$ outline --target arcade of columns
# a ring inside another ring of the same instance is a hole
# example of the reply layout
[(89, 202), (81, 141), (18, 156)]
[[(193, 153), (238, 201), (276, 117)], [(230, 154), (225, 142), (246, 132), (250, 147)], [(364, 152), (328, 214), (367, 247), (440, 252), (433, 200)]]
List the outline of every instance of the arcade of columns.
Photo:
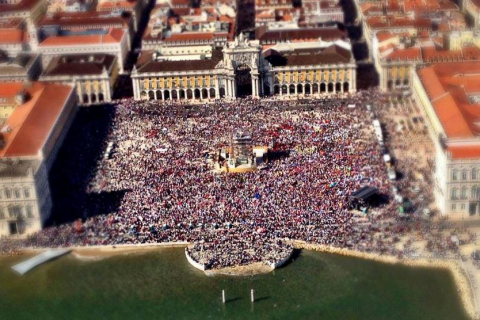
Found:
[[(166, 77), (161, 74), (143, 78), (134, 78), (134, 96), (136, 100), (191, 100), (196, 101), (228, 97), (233, 98), (237, 97), (237, 87), (234, 76), (219, 75), (183, 76), (180, 73), (175, 75), (170, 75)], [(350, 67), (344, 70), (344, 75), (326, 77), (324, 71), (317, 77), (311, 77), (312, 80), (298, 81), (284, 79), (273, 70), (269, 73), (261, 77), (252, 73), (252, 97), (257, 97), (271, 95), (275, 95), (284, 96), (301, 94), (306, 95), (323, 95), (352, 92), (356, 92), (356, 71), (354, 67)], [(296, 74), (298, 72), (293, 70), (292, 74)], [(269, 93), (263, 89), (268, 88)], [(269, 85), (273, 82), (273, 88)]]
[(315, 66), (297, 66), (273, 67), (263, 57), (260, 46), (258, 41), (250, 41), (241, 37), (226, 46), (223, 50), (223, 58), (213, 70), (168, 72), (142, 73), (135, 69), (132, 73), (135, 100), (203, 100), (219, 98), (235, 98), (239, 95), (236, 78), (239, 67), (250, 70), (251, 84), (251, 97), (257, 97), (271, 95), (290, 95), (305, 94), (310, 95), (333, 94), (343, 92), (356, 92), (356, 66), (354, 62), (343, 64), (338, 64)]

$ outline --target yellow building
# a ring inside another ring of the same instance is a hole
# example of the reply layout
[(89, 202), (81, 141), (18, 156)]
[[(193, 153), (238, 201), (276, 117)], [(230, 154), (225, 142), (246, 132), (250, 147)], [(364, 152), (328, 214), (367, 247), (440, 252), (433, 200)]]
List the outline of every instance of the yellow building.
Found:
[(147, 51), (142, 53), (132, 73), (135, 100), (202, 100), (251, 96), (255, 97), (275, 95), (314, 95), (356, 92), (356, 65), (348, 43), (341, 45), (334, 43), (313, 44), (309, 47), (293, 48), (289, 44), (287, 50), (280, 45), (263, 53), (259, 41), (250, 41), (241, 37), (221, 49), (214, 49), (210, 52), (201, 56), (195, 55), (191, 60), (184, 56), (182, 60), (161, 56), (157, 52)]
[(97, 103), (110, 102), (112, 99), (113, 90), (118, 77), (119, 69), (116, 56), (105, 54), (91, 54), (89, 55), (68, 55), (56, 57), (52, 60), (40, 78), (41, 81), (66, 84), (70, 84), (75, 87), (80, 103), (85, 105)]

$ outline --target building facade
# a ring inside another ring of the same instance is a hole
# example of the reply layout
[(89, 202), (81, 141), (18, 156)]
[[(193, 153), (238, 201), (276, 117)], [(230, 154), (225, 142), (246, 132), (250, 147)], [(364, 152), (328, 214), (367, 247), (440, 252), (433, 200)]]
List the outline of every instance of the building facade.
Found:
[(7, 118), (1, 128), (0, 163), (0, 236), (8, 236), (13, 235), (22, 236), (40, 230), (49, 218), (51, 213), (52, 205), (48, 175), (61, 145), (77, 111), (77, 98), (72, 86), (34, 82), (30, 84), (14, 83), (8, 83), (0, 84), (0, 102), (4, 99), (13, 105)]
[[(433, 177), (433, 187), (436, 205), (443, 215), (459, 214), (465, 216), (480, 215), (480, 139), (477, 134), (478, 130), (478, 118), (480, 114), (477, 110), (480, 105), (480, 61), (461, 62), (439, 63), (417, 70), (413, 76), (413, 96), (420, 107), (428, 123), (429, 133), (435, 147), (435, 171)], [(467, 114), (466, 109), (474, 112)]]
[(65, 84), (70, 84), (75, 88), (80, 104), (86, 105), (98, 103), (103, 103), (112, 101), (113, 90), (118, 78), (119, 70), (116, 56), (103, 54), (94, 54), (90, 55), (74, 55), (62, 56), (54, 58), (38, 80), (46, 82)]
[(191, 60), (176, 60), (160, 56), (155, 52), (145, 52), (140, 56), (132, 75), (135, 100), (203, 100), (223, 98), (232, 98), (250, 96), (254, 97), (276, 95), (332, 94), (342, 92), (354, 92), (356, 88), (356, 66), (349, 46), (342, 47), (333, 43), (323, 47), (298, 48), (292, 52), (291, 48), (279, 46), (264, 53), (258, 41), (251, 41), (241, 36), (221, 49), (212, 48)]
[(118, 29), (114, 28), (100, 34), (80, 35), (58, 36), (49, 37), (39, 44), (39, 51), (42, 55), (42, 64), (45, 69), (49, 65), (53, 58), (66, 55), (89, 54), (104, 54), (115, 55), (117, 58), (117, 62), (120, 72), (123, 73), (124, 67), (129, 50), (130, 52), (129, 38), (127, 29)]
[(0, 201), (0, 235), (26, 234), (42, 229), (42, 222), (48, 218), (41, 212), (48, 212), (45, 209), (51, 206), (49, 186), (45, 168), (41, 168), (41, 163), (37, 160), (26, 160), (16, 161), (0, 160)]

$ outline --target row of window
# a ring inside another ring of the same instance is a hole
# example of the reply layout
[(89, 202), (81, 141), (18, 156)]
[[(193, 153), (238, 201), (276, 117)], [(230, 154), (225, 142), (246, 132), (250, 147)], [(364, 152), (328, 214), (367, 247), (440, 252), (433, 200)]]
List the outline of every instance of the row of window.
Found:
[(104, 89), (103, 81), (99, 81), (95, 80), (91, 82), (87, 84), (88, 83), (82, 82), (81, 81), (80, 86), (83, 92), (88, 91), (94, 91), (99, 89), (102, 90)]
[[(469, 195), (468, 194), (468, 188), (464, 187), (460, 189), (456, 188), (452, 188), (451, 191), (451, 199), (459, 199), (459, 198), (463, 199), (467, 199)], [(480, 199), (480, 187), (475, 187), (470, 188), (470, 198), (475, 199)]]
[[(466, 208), (466, 204), (464, 203), (463, 203), (460, 205), (460, 209), (463, 210), (467, 209)], [(451, 210), (457, 210), (457, 204), (452, 204), (451, 206)]]
[(19, 205), (15, 205), (11, 206), (6, 207), (8, 208), (2, 207), (0, 207), (0, 219), (11, 218), (9, 219), (22, 218), (32, 218), (34, 217), (34, 213), (33, 206), (29, 205), (23, 207)]
[[(453, 171), (452, 169), (452, 180), (454, 181), (463, 180), (467, 180), (468, 178), (468, 172), (469, 170), (464, 169), (462, 170), (458, 170), (454, 169)], [(470, 174), (471, 180), (475, 180), (479, 178), (480, 177), (479, 170), (480, 169), (474, 168), (473, 168), (470, 170)]]
[(350, 80), (350, 76), (342, 77), (338, 77), (343, 79), (336, 79), (331, 75), (328, 77), (322, 75), (321, 77), (314, 77), (306, 76), (305, 79), (295, 79), (294, 76), (290, 76), (289, 78), (285, 77), (284, 78), (280, 77), (279, 79), (278, 76), (275, 80), (276, 83), (293, 83), (309, 81), (317, 81), (321, 82), (334, 81), (339, 81)]
[(22, 196), (27, 199), (31, 197), (31, 193), (29, 188), (25, 187), (26, 188), (14, 188), (16, 189), (6, 188), (3, 191), (3, 193), (1, 189), (0, 192), (0, 198), (1, 200), (4, 196), (7, 199), (11, 199), (13, 198), (18, 199), (22, 198)]
[(173, 87), (190, 88), (212, 86), (213, 86), (215, 81), (211, 80), (209, 85), (206, 80), (201, 81), (197, 80), (195, 80), (193, 87), (190, 81), (186, 83), (180, 79), (179, 81), (170, 82), (166, 82), (162, 83), (158, 82), (154, 84), (153, 82), (145, 83), (144, 82), (140, 83), (140, 89), (142, 90), (156, 88), (166, 88), (164, 87), (173, 88)]

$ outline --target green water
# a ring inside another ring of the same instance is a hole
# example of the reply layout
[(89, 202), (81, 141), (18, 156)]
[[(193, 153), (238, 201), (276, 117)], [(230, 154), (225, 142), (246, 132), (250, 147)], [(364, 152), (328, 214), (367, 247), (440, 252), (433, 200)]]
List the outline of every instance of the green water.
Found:
[[(181, 248), (145, 253), (139, 253), (106, 258), (100, 261), (79, 261), (73, 256), (66, 256), (40, 267), (23, 277), (17, 276), (9, 267), (27, 257), (0, 258), (0, 320), (12, 319), (411, 319), (466, 319), (451, 275), (445, 271), (387, 265), (370, 261), (314, 252), (302, 251), (299, 257), (287, 266), (269, 274), (245, 277), (220, 276), (208, 277), (188, 264)], [(256, 303), (252, 306), (249, 296), (251, 287), (256, 290)], [(221, 305), (221, 289), (226, 289), (228, 304)]]

